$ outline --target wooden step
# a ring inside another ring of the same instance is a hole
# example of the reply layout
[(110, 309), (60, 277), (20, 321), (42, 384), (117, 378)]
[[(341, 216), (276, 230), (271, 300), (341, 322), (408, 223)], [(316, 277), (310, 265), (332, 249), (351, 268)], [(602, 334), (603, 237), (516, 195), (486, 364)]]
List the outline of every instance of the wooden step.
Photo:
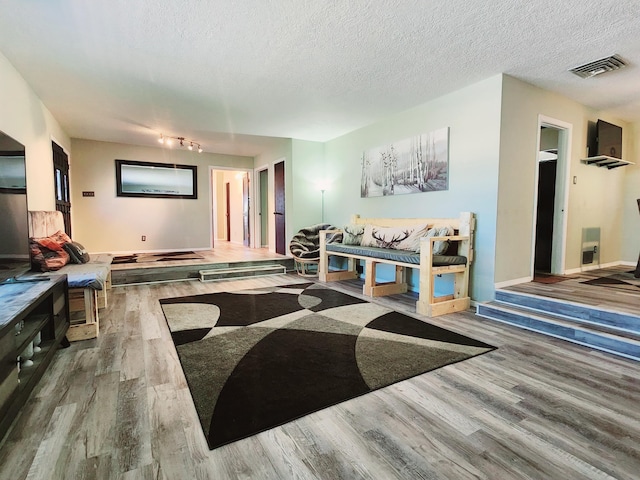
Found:
[(200, 280), (202, 282), (216, 281), (233, 279), (246, 278), (260, 276), (286, 274), (286, 266), (275, 264), (267, 264), (263, 265), (241, 266), (225, 268), (218, 268), (203, 270), (199, 270)]
[(572, 342), (578, 344), (634, 360), (640, 361), (640, 334), (625, 331), (605, 325), (566, 316), (506, 303), (501, 301), (478, 304), (476, 314), (483, 317)]
[(495, 293), (495, 299), (499, 302), (514, 305), (534, 311), (547, 312), (563, 318), (572, 319), (578, 319), (591, 324), (606, 326), (622, 332), (629, 332), (640, 334), (640, 316), (635, 315), (625, 312), (568, 301), (531, 294), (498, 289)]

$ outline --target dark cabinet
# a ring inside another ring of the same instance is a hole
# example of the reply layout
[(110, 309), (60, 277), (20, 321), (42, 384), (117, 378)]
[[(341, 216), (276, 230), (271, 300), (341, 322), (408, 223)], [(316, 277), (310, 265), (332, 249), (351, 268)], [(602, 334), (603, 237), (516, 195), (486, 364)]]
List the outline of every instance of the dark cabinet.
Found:
[(56, 351), (65, 338), (69, 323), (67, 275), (51, 276), (45, 281), (41, 281), (0, 284), (0, 439), (4, 436), (24, 403), (48, 367)]

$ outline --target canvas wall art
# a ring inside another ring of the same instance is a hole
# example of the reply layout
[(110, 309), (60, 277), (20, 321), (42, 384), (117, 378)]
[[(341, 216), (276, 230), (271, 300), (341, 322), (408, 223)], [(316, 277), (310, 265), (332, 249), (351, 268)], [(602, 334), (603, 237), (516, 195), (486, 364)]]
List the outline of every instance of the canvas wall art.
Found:
[(116, 160), (116, 174), (117, 196), (126, 197), (180, 198), (185, 199), (197, 199), (197, 167), (192, 165), (181, 165), (123, 160)]
[(449, 128), (447, 127), (365, 151), (362, 156), (361, 197), (369, 197), (395, 195), (444, 190), (448, 190), (448, 166)]

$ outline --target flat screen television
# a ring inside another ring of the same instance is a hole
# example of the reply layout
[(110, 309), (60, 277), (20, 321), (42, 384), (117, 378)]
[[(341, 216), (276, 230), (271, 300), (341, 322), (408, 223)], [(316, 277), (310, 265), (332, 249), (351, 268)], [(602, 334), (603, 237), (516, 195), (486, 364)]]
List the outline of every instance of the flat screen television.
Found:
[(622, 127), (611, 124), (602, 120), (598, 120), (596, 126), (596, 147), (595, 151), (597, 156), (603, 155), (615, 158), (622, 159)]
[(4, 133), (0, 131), (0, 284), (17, 279), (23, 274), (30, 270), (27, 194), (25, 149), (23, 145)]

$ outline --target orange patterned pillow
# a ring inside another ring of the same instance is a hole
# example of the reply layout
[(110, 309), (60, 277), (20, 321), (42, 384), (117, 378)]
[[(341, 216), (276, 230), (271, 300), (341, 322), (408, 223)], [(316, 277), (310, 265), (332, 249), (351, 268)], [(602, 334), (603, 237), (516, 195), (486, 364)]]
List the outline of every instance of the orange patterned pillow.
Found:
[(62, 245), (55, 240), (50, 237), (45, 237), (43, 238), (35, 239), (36, 242), (43, 247), (53, 251), (58, 251), (63, 250), (63, 249)]
[(58, 270), (70, 262), (70, 255), (56, 242), (49, 238), (39, 239), (31, 238), (29, 243), (32, 266), (32, 270), (39, 270), (45, 272)]
[(52, 235), (47, 238), (49, 238), (57, 242), (61, 247), (66, 243), (70, 242), (73, 240), (63, 231), (59, 230), (59, 231)]

